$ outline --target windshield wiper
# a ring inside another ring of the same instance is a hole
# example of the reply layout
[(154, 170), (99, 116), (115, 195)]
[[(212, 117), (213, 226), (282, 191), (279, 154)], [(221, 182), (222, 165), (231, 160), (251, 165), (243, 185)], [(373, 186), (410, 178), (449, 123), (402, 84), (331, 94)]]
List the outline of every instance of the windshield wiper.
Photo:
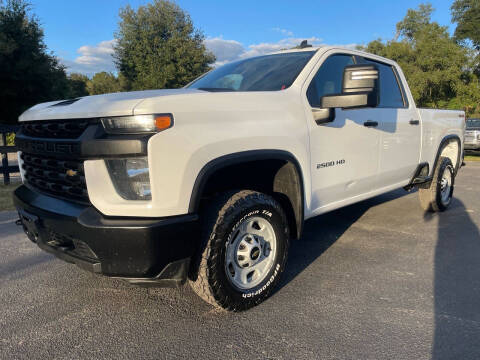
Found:
[(231, 88), (223, 88), (205, 87), (201, 87), (197, 89), (200, 90), (212, 92), (228, 92), (237, 91)]

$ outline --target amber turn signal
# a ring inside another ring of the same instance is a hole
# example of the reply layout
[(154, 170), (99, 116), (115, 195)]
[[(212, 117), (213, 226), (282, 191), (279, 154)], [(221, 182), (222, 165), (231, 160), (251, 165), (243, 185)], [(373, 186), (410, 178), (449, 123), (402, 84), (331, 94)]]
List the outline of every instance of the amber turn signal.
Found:
[(157, 131), (161, 131), (171, 127), (174, 124), (170, 115), (158, 115), (156, 116), (155, 117), (155, 126), (157, 130)]

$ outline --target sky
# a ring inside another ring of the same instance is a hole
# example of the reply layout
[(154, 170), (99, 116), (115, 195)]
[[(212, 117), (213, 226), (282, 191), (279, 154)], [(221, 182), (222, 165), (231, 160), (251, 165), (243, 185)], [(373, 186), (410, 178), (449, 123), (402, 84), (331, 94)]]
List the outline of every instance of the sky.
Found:
[[(335, 0), (312, 0), (308, 1), (264, 0), (223, 1), (205, 0), (177, 0), (178, 5), (190, 14), (195, 26), (203, 31), (207, 48), (216, 55), (218, 65), (241, 58), (270, 52), (298, 44), (304, 39), (315, 45), (341, 45), (347, 47), (353, 47), (358, 44), (365, 44), (377, 38), (390, 39), (395, 35), (395, 24), (405, 16), (408, 8), (416, 8), (423, 0)], [(114, 33), (117, 29), (119, 9), (129, 4), (134, 8), (146, 4), (148, 0), (30, 0), (32, 12), (36, 14), (44, 30), (46, 46), (67, 66), (68, 72), (79, 72), (92, 76), (95, 72), (104, 71), (116, 72), (112, 58)], [(454, 30), (451, 20), (450, 9), (453, 0), (434, 0), (430, 2), (436, 10), (433, 15), (433, 20), (450, 27), (450, 31)]]

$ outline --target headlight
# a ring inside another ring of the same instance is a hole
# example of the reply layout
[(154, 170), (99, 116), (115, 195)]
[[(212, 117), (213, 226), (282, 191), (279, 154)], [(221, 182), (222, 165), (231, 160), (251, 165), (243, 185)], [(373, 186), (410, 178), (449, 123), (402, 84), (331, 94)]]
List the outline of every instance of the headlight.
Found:
[(147, 157), (142, 157), (140, 158), (131, 158), (119, 159), (105, 160), (108, 169), (113, 183), (118, 194), (123, 198), (127, 200), (151, 200), (151, 190), (149, 176), (149, 170)]
[(155, 115), (138, 115), (132, 116), (110, 117), (101, 119), (104, 128), (107, 133), (114, 134), (148, 133), (161, 131), (169, 128), (173, 126), (173, 116), (170, 114), (159, 114)]

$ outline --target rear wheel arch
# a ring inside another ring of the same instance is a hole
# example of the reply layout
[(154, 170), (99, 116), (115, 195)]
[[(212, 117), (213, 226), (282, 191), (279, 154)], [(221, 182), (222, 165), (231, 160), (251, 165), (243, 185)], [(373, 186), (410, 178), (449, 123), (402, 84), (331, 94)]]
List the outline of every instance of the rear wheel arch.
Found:
[[(294, 155), (287, 151), (279, 150), (253, 150), (242, 152), (233, 153), (219, 157), (207, 163), (198, 174), (193, 187), (189, 205), (189, 213), (200, 212), (202, 201), (214, 191), (225, 191), (234, 189), (239, 190), (239, 186), (246, 186), (246, 189), (260, 191), (274, 196), (285, 208), (291, 229), (292, 237), (300, 238), (303, 228), (305, 196), (302, 168)], [(237, 179), (234, 174), (244, 173), (250, 171), (252, 173)], [(255, 171), (260, 174), (259, 178), (255, 178)]]
[(456, 174), (460, 166), (462, 160), (461, 151), (461, 142), (460, 138), (456, 135), (448, 135), (443, 138), (439, 146), (433, 165), (430, 169), (431, 174), (429, 175), (433, 176), (433, 173), (437, 167), (440, 157), (446, 157), (450, 159), (454, 167), (455, 173)]

